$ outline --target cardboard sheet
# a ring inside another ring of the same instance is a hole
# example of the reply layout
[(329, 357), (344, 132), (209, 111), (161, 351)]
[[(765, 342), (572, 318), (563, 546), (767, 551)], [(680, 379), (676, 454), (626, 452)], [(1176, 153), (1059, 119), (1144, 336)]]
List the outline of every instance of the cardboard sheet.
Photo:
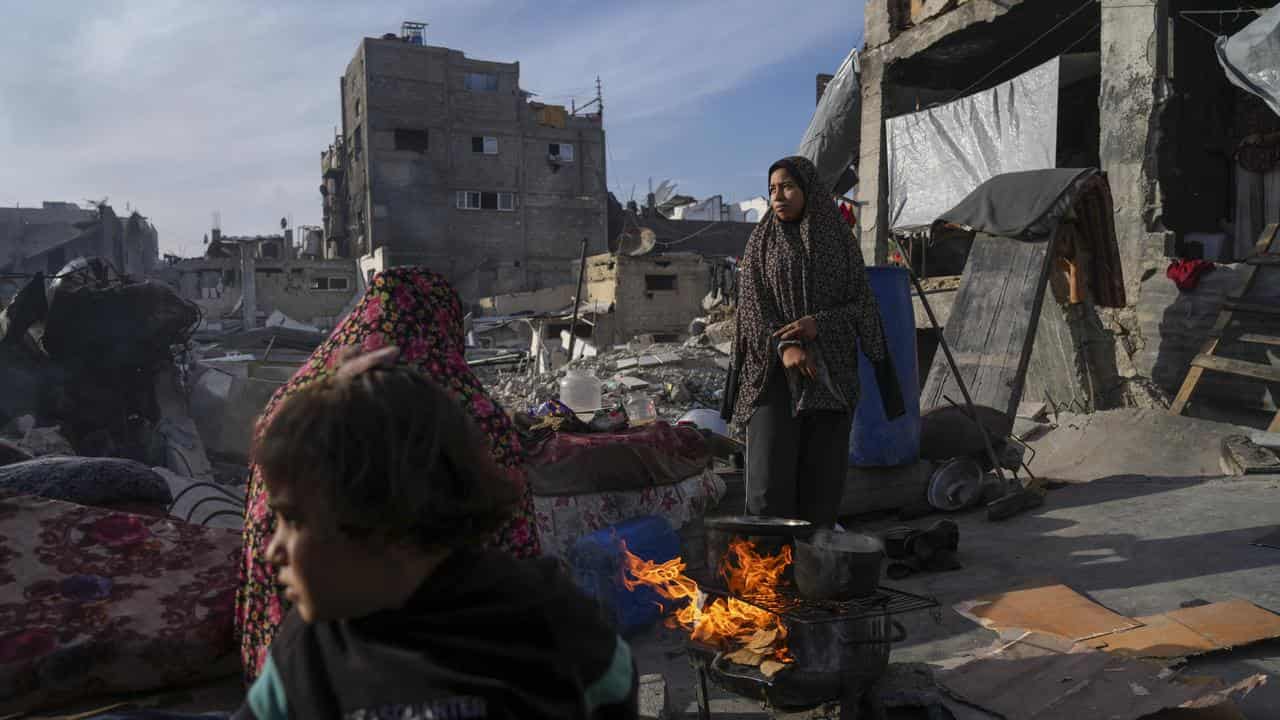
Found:
[(954, 606), (957, 612), (989, 629), (1015, 628), (1052, 634), (1078, 641), (1139, 627), (1141, 623), (1106, 609), (1063, 585), (1045, 585), (967, 601)]
[(1234, 600), (1168, 612), (1157, 616), (1138, 618), (1144, 627), (1095, 638), (1093, 645), (1107, 651), (1149, 658), (1176, 658), (1239, 647), (1266, 640), (1280, 637), (1280, 616), (1243, 600)]
[(1130, 618), (1114, 613), (1062, 585), (1045, 585), (964, 602), (954, 606), (957, 612), (991, 630), (1018, 630), (1055, 635), (1086, 644), (1090, 647), (1133, 657), (1160, 659), (1180, 658), (1233, 648), (1280, 637), (1280, 616), (1244, 600), (1234, 600), (1175, 610), (1150, 617)]
[(1078, 720), (1082, 718), (1104, 718), (1122, 720), (1156, 717), (1172, 720), (1235, 720), (1240, 715), (1232, 702), (1266, 681), (1264, 676), (1255, 676), (1227, 689), (1216, 679), (1181, 679), (1157, 665), (1102, 652), (1090, 651), (1078, 645), (1066, 654), (1030, 633), (1026, 639), (1004, 645), (989, 654), (938, 675), (938, 682), (954, 697), (1010, 720)]

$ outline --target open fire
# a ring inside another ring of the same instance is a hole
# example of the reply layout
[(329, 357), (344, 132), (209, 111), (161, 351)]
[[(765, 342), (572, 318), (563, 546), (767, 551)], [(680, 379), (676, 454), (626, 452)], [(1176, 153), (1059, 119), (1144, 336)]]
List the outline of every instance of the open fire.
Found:
[[(716, 598), (709, 603), (695, 580), (684, 574), (686, 563), (679, 557), (661, 564), (639, 558), (623, 548), (627, 565), (623, 580), (629, 592), (642, 585), (651, 587), (664, 599), (685, 603), (665, 620), (669, 627), (680, 626), (690, 633), (691, 639), (719, 648), (730, 662), (758, 667), (765, 676), (771, 676), (793, 661), (786, 644), (787, 631), (776, 615), (734, 598)], [(720, 571), (732, 596), (765, 596), (779, 591), (783, 574), (792, 561), (791, 547), (785, 545), (777, 555), (762, 555), (751, 541), (739, 538), (731, 541)]]

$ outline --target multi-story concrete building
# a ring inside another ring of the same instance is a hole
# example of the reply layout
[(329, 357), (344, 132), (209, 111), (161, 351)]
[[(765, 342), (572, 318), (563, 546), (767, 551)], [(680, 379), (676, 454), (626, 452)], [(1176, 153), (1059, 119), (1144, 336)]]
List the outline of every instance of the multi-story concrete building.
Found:
[(532, 102), (533, 95), (520, 88), (520, 64), (471, 59), (458, 50), (422, 45), (420, 30), (408, 27), (403, 35), (363, 39), (341, 82), (342, 134), (323, 155), (327, 256), (351, 254), (366, 274), (390, 265), (423, 264), (445, 274), (466, 299), (569, 282), (569, 260), (579, 257), (584, 237), (591, 253), (607, 250), (606, 152), (600, 102), (589, 103), (590, 113)]

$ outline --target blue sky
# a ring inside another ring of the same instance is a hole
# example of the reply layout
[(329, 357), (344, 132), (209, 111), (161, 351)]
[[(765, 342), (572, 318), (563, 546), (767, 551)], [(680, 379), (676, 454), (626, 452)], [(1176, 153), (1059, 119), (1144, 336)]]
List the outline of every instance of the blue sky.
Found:
[(460, 49), (472, 57), (521, 63), (522, 85), (554, 102), (591, 99), (596, 74), (604, 85), (610, 188), (625, 202), (633, 189), (642, 200), (649, 180), (673, 179), (682, 193), (738, 200), (762, 194), (769, 163), (794, 151), (814, 109), (814, 75), (833, 71), (862, 37), (861, 1), (582, 2), (469, 0), (465, 2), (196, 2), (188, 0), (139, 0), (87, 6), (79, 2), (22, 3), (7, 9), (0, 40), (0, 168), (0, 205), (108, 198), (120, 212), (127, 202), (157, 224), (163, 251), (197, 255), (216, 209), (228, 234), (271, 233), (286, 214), (298, 225), (320, 222), (319, 155), (339, 122), (338, 80), (362, 37), (398, 31), (402, 20), (426, 21), (428, 43)]

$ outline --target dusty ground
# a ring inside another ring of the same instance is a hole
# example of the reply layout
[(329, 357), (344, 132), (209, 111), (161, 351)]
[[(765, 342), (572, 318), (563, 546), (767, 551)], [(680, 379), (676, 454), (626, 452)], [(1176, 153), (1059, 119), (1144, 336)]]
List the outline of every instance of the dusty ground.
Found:
[[(1048, 578), (1064, 583), (1114, 611), (1132, 616), (1174, 609), (1189, 600), (1217, 601), (1240, 598), (1280, 611), (1280, 551), (1249, 544), (1280, 522), (1280, 476), (1223, 478), (1218, 467), (1218, 441), (1234, 427), (1155, 411), (1123, 410), (1087, 416), (1060, 416), (1057, 428), (1033, 444), (1038, 452), (1031, 469), (1038, 475), (1064, 484), (1051, 492), (1043, 508), (1002, 523), (988, 523), (981, 512), (953, 517), (961, 527), (960, 559), (965, 569), (944, 573), (919, 575), (894, 584), (901, 589), (935, 597), (943, 606), (936, 619), (928, 612), (902, 618), (909, 632), (908, 641), (894, 648), (893, 662), (937, 662), (987, 647), (996, 637), (950, 610), (953, 603)], [(693, 677), (683, 651), (684, 634), (660, 627), (631, 640), (642, 673), (663, 673), (673, 709), (693, 713)], [(1193, 660), (1191, 669), (1233, 680), (1259, 672), (1280, 674), (1280, 641)], [(161, 705), (176, 710), (231, 709), (241, 697), (237, 678), (194, 691), (173, 694)], [(1253, 720), (1280, 717), (1280, 680), (1252, 693), (1240, 707)], [(715, 718), (768, 718), (756, 703), (713, 692)], [(940, 515), (903, 524), (890, 517), (857, 519), (850, 526), (872, 530), (905, 524), (924, 528)], [(741, 485), (732, 488), (717, 513), (741, 511)]]
[[(1171, 416), (1161, 411), (1124, 410), (1079, 417), (1062, 416), (1056, 429), (1035, 443), (1038, 455), (1031, 468), (1038, 475), (1068, 484), (1050, 492), (1045, 505), (1029, 514), (1000, 523), (988, 523), (981, 512), (954, 517), (961, 527), (960, 559), (965, 569), (944, 573), (918, 575), (893, 584), (901, 589), (936, 597), (944, 607), (938, 621), (927, 612), (903, 618), (910, 637), (893, 651), (893, 662), (937, 662), (989, 646), (996, 636), (951, 611), (953, 603), (1047, 578), (1062, 582), (1118, 613), (1134, 616), (1174, 609), (1189, 600), (1221, 601), (1238, 597), (1280, 611), (1280, 551), (1249, 544), (1280, 522), (1280, 476), (1254, 476), (1247, 480), (1222, 477), (1218, 465), (1218, 442), (1233, 426)], [(679, 650), (683, 637), (659, 628), (646, 637), (634, 639), (643, 671), (664, 673), (674, 709), (693, 711), (692, 674)], [(1193, 660), (1191, 668), (1233, 680), (1259, 672), (1280, 674), (1280, 641)], [(1249, 718), (1280, 718), (1280, 683), (1274, 680), (1240, 704)], [(717, 718), (766, 718), (757, 704), (716, 694)], [(904, 524), (891, 518), (863, 519), (854, 526), (871, 530), (906, 524), (927, 528), (939, 515)], [(739, 510), (741, 500), (730, 495), (719, 511)]]

